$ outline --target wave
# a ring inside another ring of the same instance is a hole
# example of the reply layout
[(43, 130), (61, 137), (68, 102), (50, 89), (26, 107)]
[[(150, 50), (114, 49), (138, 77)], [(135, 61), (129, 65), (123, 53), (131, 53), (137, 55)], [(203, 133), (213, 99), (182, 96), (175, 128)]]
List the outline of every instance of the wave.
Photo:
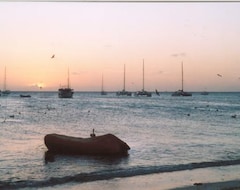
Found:
[(0, 181), (0, 189), (6, 189), (31, 188), (36, 188), (52, 186), (56, 185), (60, 185), (71, 182), (76, 182), (80, 183), (96, 181), (101, 180), (109, 180), (115, 178), (133, 177), (135, 176), (152, 174), (161, 173), (174, 172), (178, 171), (191, 170), (203, 168), (218, 167), (225, 166), (240, 165), (240, 158), (235, 160), (231, 160), (213, 161), (196, 163), (182, 164), (176, 165), (154, 166), (137, 166), (129, 168), (124, 169), (120, 168), (121, 169), (104, 170), (86, 173), (83, 173), (70, 176), (50, 178), (46, 180), (39, 181), (33, 180), (24, 180), (12, 182), (6, 181)]

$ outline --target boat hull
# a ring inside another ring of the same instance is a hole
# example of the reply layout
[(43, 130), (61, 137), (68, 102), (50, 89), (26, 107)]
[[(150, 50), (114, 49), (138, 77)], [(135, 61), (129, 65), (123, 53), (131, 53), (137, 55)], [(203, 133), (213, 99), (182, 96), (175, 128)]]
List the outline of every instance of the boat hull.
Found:
[(115, 136), (111, 134), (107, 134), (105, 135), (87, 138), (80, 138), (62, 135), (56, 134), (47, 134), (44, 138), (44, 140), (45, 144), (50, 152), (61, 154), (68, 154), (89, 155), (124, 155), (128, 154), (128, 151), (130, 148), (127, 144)]
[(181, 90), (175, 92), (171, 95), (174, 96), (192, 96), (192, 94), (188, 92), (185, 92)]
[(30, 98), (32, 96), (30, 95), (26, 95), (20, 94), (20, 97), (23, 98)]
[(150, 92), (145, 91), (143, 90), (144, 91), (139, 91), (135, 93), (135, 96), (140, 96), (151, 97), (152, 95), (152, 93)]
[(202, 94), (200, 95), (208, 95), (209, 93), (205, 91), (200, 93)]
[(58, 91), (58, 97), (61, 98), (72, 98), (73, 97), (73, 93), (74, 93), (72, 89), (68, 88), (60, 88)]
[[(10, 90), (4, 90), (3, 92), (2, 90), (2, 95), (5, 96), (9, 95), (11, 92)], [(1, 93), (1, 92), (0, 91), (0, 93)]]
[(124, 90), (120, 91), (115, 94), (118, 96), (132, 96), (132, 93)]

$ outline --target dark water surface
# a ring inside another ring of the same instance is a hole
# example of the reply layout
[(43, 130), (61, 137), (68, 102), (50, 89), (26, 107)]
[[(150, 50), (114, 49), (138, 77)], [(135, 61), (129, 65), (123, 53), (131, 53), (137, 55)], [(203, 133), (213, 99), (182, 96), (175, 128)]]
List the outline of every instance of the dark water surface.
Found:
[[(98, 93), (90, 93), (76, 92), (73, 99), (59, 99), (56, 92), (31, 92), (31, 98), (20, 98), (18, 93), (13, 93), (6, 97), (0, 97), (0, 171), (0, 188), (39, 187), (61, 184), (73, 181), (82, 182), (133, 176), (148, 174), (180, 171), (198, 168), (202, 168), (240, 164), (240, 93), (210, 93), (207, 97), (194, 92), (192, 97), (172, 97), (170, 93), (163, 93), (159, 96), (154, 96), (150, 98), (136, 97), (117, 97), (114, 93), (110, 93), (106, 96), (102, 96)], [(46, 162), (45, 157), (47, 149), (44, 144), (43, 137), (49, 133), (56, 133), (82, 137), (88, 137), (94, 127), (97, 135), (112, 133), (127, 143), (131, 148), (129, 156), (120, 158), (112, 157), (107, 158), (99, 156), (73, 156), (55, 155), (52, 162)]]

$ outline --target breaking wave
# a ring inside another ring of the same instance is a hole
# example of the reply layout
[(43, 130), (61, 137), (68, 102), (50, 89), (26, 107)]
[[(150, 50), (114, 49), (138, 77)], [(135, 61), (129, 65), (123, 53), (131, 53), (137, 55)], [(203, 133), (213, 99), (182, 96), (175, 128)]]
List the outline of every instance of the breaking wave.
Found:
[(152, 174), (172, 172), (197, 169), (203, 168), (218, 167), (225, 166), (240, 165), (240, 159), (235, 160), (230, 160), (214, 161), (195, 163), (183, 164), (175, 165), (155, 166), (151, 166), (135, 167), (123, 169), (120, 168), (116, 170), (116, 169), (96, 171), (97, 172), (82, 173), (74, 175), (69, 176), (59, 177), (50, 178), (46, 180), (39, 181), (35, 180), (22, 180), (13, 182), (5, 181), (0, 181), (0, 189), (10, 189), (27, 188), (25, 187), (34, 188), (47, 187), (49, 186), (60, 185), (71, 182), (75, 182), (80, 183), (96, 181), (101, 180), (107, 180), (115, 178), (133, 177), (135, 176)]

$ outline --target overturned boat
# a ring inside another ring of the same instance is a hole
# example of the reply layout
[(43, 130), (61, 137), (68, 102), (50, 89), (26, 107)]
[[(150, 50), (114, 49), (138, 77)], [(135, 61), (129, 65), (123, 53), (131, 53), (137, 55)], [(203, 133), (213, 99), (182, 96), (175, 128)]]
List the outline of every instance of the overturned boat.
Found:
[(128, 145), (117, 137), (112, 134), (108, 134), (100, 136), (92, 136), (89, 138), (81, 138), (68, 136), (57, 134), (47, 134), (44, 138), (44, 140), (45, 144), (50, 152), (61, 154), (69, 154), (90, 155), (127, 155), (130, 148)]

